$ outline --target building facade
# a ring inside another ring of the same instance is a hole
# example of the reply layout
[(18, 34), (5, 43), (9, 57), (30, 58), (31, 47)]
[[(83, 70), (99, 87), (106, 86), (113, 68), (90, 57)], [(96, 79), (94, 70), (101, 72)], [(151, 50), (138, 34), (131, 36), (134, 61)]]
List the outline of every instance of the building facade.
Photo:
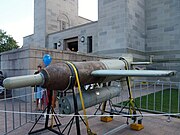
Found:
[(48, 44), (48, 40), (47, 38), (49, 34), (59, 31), (63, 31), (63, 30), (71, 28), (75, 26), (84, 24), (85, 23), (92, 22), (89, 20), (78, 16), (78, 0), (34, 0), (34, 34), (32, 35), (30, 35), (24, 38), (24, 46), (30, 45), (43, 48), (51, 48)]
[(146, 8), (146, 21), (145, 19), (146, 25), (146, 38), (145, 51), (147, 55), (149, 55), (153, 56), (156, 63), (155, 65), (159, 70), (160, 68), (167, 69), (175, 70), (179, 72), (180, 72), (180, 68), (179, 70), (180, 64), (180, 21), (180, 0), (146, 0), (145, 6)]
[(35, 46), (60, 50), (66, 50), (77, 51), (85, 53), (91, 53), (104, 56), (109, 56), (118, 57), (124, 54), (132, 54), (135, 61), (136, 60), (141, 61), (148, 60), (151, 56), (155, 62), (153, 66), (149, 66), (148, 68), (159, 69), (173, 69), (180, 71), (179, 67), (180, 63), (180, 0), (98, 0), (98, 21), (94, 22), (91, 21), (78, 16), (78, 0), (34, 0), (34, 34), (24, 38), (24, 46)]

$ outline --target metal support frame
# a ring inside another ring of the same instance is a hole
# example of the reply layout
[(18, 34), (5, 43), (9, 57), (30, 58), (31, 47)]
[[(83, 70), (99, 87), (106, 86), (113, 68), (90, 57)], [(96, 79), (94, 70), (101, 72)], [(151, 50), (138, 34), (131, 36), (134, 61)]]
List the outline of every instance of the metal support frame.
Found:
[[(127, 105), (129, 105), (128, 110), (128, 115), (130, 112), (131, 116), (132, 114), (135, 115), (137, 114), (136, 110), (139, 110), (137, 111), (141, 114), (142, 118), (143, 116), (141, 112), (137, 106), (133, 98), (132, 93), (130, 81), (129, 75), (128, 77), (127, 75), (126, 80), (128, 89), (129, 99), (119, 112), (119, 113), (123, 113), (122, 112)], [(129, 65), (126, 59), (122, 58), (119, 59), (123, 61), (125, 65), (125, 69), (128, 70), (129, 69)], [(130, 118), (135, 122), (133, 123), (135, 123), (137, 119), (137, 116), (134, 116)], [(129, 124), (128, 119), (130, 117), (127, 117), (127, 124)]]
[[(98, 107), (94, 113), (94, 115), (99, 115), (97, 114), (99, 110), (100, 112), (101, 110), (101, 115), (103, 115), (105, 113), (109, 113), (110, 115), (112, 118), (114, 117), (112, 116), (111, 115), (116, 114), (114, 115), (118, 115), (120, 113), (116, 113), (114, 112), (118, 112), (114, 106), (113, 105), (111, 100), (110, 99), (104, 102), (105, 103), (100, 103)], [(108, 111), (106, 110), (107, 102), (109, 102), (110, 110), (111, 111)], [(102, 110), (101, 108), (102, 106)], [(113, 110), (113, 108), (114, 108), (114, 109)]]
[(74, 103), (75, 112), (74, 115), (76, 116), (73, 116), (62, 131), (63, 134), (68, 127), (69, 126), (68, 132), (67, 135), (69, 135), (72, 127), (72, 125), (75, 119), (76, 128), (77, 134), (78, 135), (80, 135), (81, 134), (80, 129), (80, 125), (79, 116), (80, 118), (85, 125), (86, 125), (85, 121), (83, 119), (80, 115), (78, 111), (78, 108), (77, 101), (75, 93), (74, 88), (72, 88), (73, 99)]
[[(55, 121), (56, 125), (55, 124), (52, 128), (52, 126), (48, 126), (49, 120), (49, 115), (52, 114), (56, 114), (52, 106), (52, 99), (53, 93), (52, 95), (53, 91), (51, 89), (50, 92), (48, 106), (44, 109), (42, 113), (37, 120), (31, 129), (28, 134), (31, 135), (29, 134), (33, 134), (41, 132), (45, 130), (48, 130), (58, 135), (63, 135), (59, 127), (60, 125), (61, 127), (61, 124), (57, 116), (56, 115), (53, 117)], [(45, 123), (44, 128), (33, 131), (34, 128), (37, 124), (40, 119), (46, 111), (47, 109), (47, 113)], [(58, 131), (53, 129), (53, 127), (57, 127), (58, 129)]]
[(73, 116), (66, 126), (62, 131), (63, 134), (64, 132), (67, 128), (69, 126), (70, 126), (68, 131), (68, 135), (69, 135), (70, 131), (71, 131), (72, 125), (74, 121), (74, 117), (75, 118), (76, 126), (77, 135), (80, 135), (81, 134), (80, 129), (80, 127), (79, 116), (85, 125), (86, 125), (86, 124), (82, 118), (83, 117), (77, 115), (80, 115), (78, 111), (77, 99), (75, 93), (74, 89), (75, 81), (75, 73), (72, 66), (67, 62), (66, 63), (67, 65), (71, 71), (72, 75), (71, 77), (70, 75), (70, 83), (71, 85), (69, 86), (72, 91), (74, 104), (75, 111), (74, 115), (76, 116)]

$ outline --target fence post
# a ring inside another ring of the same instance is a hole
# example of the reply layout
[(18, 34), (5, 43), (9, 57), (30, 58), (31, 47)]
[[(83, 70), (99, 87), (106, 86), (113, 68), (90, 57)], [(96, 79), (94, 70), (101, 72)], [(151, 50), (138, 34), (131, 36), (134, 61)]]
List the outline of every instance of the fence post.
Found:
[(156, 100), (156, 93), (155, 95), (156, 89), (156, 81), (154, 84), (154, 104), (153, 108), (154, 112), (156, 108), (155, 109), (156, 103), (155, 98)]
[(5, 127), (5, 135), (7, 132), (7, 114), (6, 110), (7, 112), (6, 103), (6, 88), (4, 91), (4, 103), (5, 117), (4, 121), (5, 125), (4, 123)]
[[(21, 112), (21, 103), (20, 98), (18, 99), (19, 103), (19, 112)], [(19, 119), (20, 127), (22, 125), (21, 120), (21, 113), (19, 113)], [(20, 92), (19, 90), (19, 94), (20, 96)]]
[(179, 81), (178, 92), (178, 114), (180, 111), (180, 83)]
[(171, 118), (169, 114), (168, 117), (167, 122), (171, 122)]
[[(32, 114), (33, 111), (33, 106), (32, 108), (33, 104), (33, 102), (34, 92), (30, 97), (30, 111)], [(33, 120), (33, 118), (31, 114), (31, 121)]]
[(170, 81), (170, 88), (169, 101), (169, 111), (167, 112), (171, 113), (171, 99), (172, 89), (172, 85)]
[(142, 107), (142, 83), (140, 81), (140, 110)]
[(164, 98), (163, 100), (164, 96), (164, 83), (162, 83), (162, 87), (161, 96), (161, 112), (163, 112), (163, 104)]
[[(14, 102), (15, 102), (14, 98), (11, 99), (12, 107), (12, 113), (13, 123), (12, 121), (13, 125), (13, 131), (15, 128), (15, 118), (14, 114), (15, 116), (14, 111)], [(12, 89), (12, 98), (14, 95), (14, 91)]]
[[(170, 81), (170, 88), (169, 101), (169, 111), (168, 111), (170, 115), (171, 111), (171, 100), (172, 88), (172, 83)], [(171, 122), (171, 118), (169, 114), (168, 117), (167, 122)]]
[(146, 107), (147, 111), (148, 109), (149, 105), (148, 107), (149, 101), (148, 102), (149, 98), (148, 96), (149, 94), (149, 83), (146, 84), (147, 88), (147, 92), (145, 93), (147, 93), (146, 100)]
[(27, 89), (25, 87), (25, 113), (26, 111), (25, 118), (25, 123), (27, 123), (27, 95), (26, 97), (27, 93)]

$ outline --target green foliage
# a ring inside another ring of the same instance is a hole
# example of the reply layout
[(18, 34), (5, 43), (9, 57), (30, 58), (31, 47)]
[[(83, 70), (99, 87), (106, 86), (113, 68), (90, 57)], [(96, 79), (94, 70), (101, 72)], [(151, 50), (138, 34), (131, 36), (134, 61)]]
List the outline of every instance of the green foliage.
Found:
[(0, 54), (2, 52), (9, 51), (10, 50), (19, 48), (19, 46), (18, 46), (16, 41), (13, 39), (14, 38), (6, 34), (6, 32), (4, 32), (4, 31), (0, 29)]

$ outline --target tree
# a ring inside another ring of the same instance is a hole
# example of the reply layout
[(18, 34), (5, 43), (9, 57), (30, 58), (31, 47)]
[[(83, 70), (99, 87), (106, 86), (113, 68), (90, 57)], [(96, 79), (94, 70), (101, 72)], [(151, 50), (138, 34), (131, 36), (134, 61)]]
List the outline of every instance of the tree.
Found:
[(13, 39), (14, 38), (9, 35), (6, 35), (8, 34), (4, 31), (0, 29), (0, 53), (3, 52), (10, 50), (19, 48), (19, 45), (18, 47), (17, 42)]

